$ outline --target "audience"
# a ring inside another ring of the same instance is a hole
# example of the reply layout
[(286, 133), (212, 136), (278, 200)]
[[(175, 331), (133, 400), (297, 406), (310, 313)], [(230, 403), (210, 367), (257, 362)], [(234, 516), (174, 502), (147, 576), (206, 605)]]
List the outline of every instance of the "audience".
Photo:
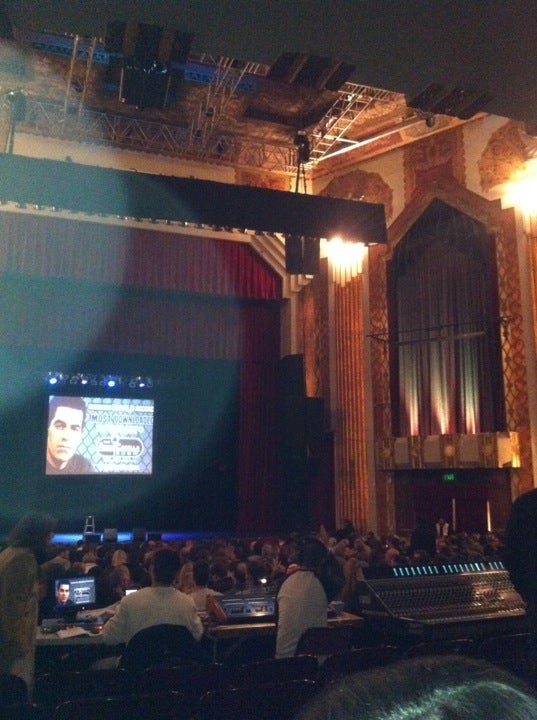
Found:
[[(207, 612), (207, 596), (255, 592), (267, 587), (277, 595), (276, 657), (293, 656), (299, 637), (309, 627), (327, 625), (327, 604), (334, 598), (342, 599), (348, 612), (359, 613), (358, 584), (370, 573), (391, 573), (394, 566), (502, 559), (503, 539), (499, 533), (456, 533), (437, 537), (432, 547), (430, 529), (420, 537), (380, 536), (372, 532), (362, 533), (348, 522), (339, 530), (324, 530), (315, 537), (304, 538), (294, 532), (285, 537), (257, 538), (251, 541), (215, 539), (123, 544), (111, 543), (89, 546), (82, 542), (75, 551), (57, 545), (46, 560), (42, 549), (37, 553), (43, 579), (48, 578), (50, 589), (54, 578), (89, 573), (99, 576), (99, 604), (103, 607), (116, 603), (117, 611), (104, 627), (103, 640), (109, 647), (124, 644), (140, 629), (167, 622), (186, 626), (197, 641), (204, 632), (198, 613)], [(374, 673), (361, 673), (338, 684), (336, 689), (324, 691), (300, 716), (300, 720), (345, 720), (356, 717), (366, 720), (487, 720), (487, 708), (497, 708), (493, 714), (505, 720), (537, 720), (533, 699), (526, 688), (498, 670), (493, 678), (489, 667), (473, 664), (460, 655), (443, 663), (428, 657)], [(137, 577), (142, 590), (125, 597), (125, 590)], [(381, 704), (371, 698), (383, 686), (390, 687)], [(96, 667), (114, 667), (120, 658), (106, 658)], [(8, 649), (1, 645), (0, 656)]]

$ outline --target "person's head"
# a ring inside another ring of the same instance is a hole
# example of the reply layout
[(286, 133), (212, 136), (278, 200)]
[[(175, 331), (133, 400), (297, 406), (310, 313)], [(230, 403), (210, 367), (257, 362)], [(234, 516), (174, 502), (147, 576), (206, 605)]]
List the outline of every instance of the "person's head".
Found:
[(76, 452), (80, 443), (86, 415), (86, 406), (84, 400), (79, 397), (67, 397), (55, 396), (50, 399), (49, 406), (49, 415), (47, 441), (47, 463), (58, 469), (63, 469)]
[(196, 561), (193, 565), (193, 577), (195, 584), (199, 587), (205, 587), (208, 585), (210, 578), (210, 568), (209, 564), (205, 561)]
[(68, 581), (62, 580), (57, 583), (56, 594), (56, 601), (57, 605), (65, 605), (69, 601), (70, 595), (70, 585)]
[(150, 569), (152, 580), (152, 584), (157, 585), (172, 585), (181, 566), (179, 554), (175, 550), (164, 548), (157, 551), (153, 556)]
[(315, 537), (307, 537), (302, 542), (299, 548), (298, 555), (298, 561), (301, 566), (306, 569), (316, 571), (321, 565), (328, 555), (328, 551), (324, 543)]
[(9, 535), (9, 545), (13, 547), (24, 547), (28, 548), (34, 552), (45, 553), (47, 546), (52, 539), (56, 528), (56, 520), (47, 515), (33, 512), (27, 514), (20, 519), (12, 529)]
[(529, 688), (514, 676), (481, 660), (449, 655), (404, 660), (382, 668), (353, 674), (330, 686), (311, 701), (298, 715), (297, 720), (412, 720), (489, 720), (494, 716), (506, 720), (537, 720), (537, 699)]
[(128, 562), (128, 556), (126, 551), (118, 547), (113, 553), (111, 559), (111, 567), (117, 567), (120, 565), (126, 565)]

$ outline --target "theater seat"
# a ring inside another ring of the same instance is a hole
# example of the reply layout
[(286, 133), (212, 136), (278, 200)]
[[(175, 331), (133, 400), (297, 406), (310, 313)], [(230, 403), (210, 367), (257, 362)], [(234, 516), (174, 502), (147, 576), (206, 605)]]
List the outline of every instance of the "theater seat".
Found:
[(381, 645), (369, 647), (355, 648), (327, 656), (319, 668), (319, 681), (323, 683), (328, 683), (350, 674), (386, 665), (397, 660), (401, 657), (401, 652), (397, 647), (390, 645)]
[(67, 701), (58, 706), (51, 717), (54, 720), (107, 720), (119, 720), (124, 718), (130, 720), (190, 720), (192, 713), (192, 708), (178, 692), (167, 692), (163, 691), (149, 695), (133, 695), (111, 698), (80, 699)]
[(306, 630), (299, 639), (294, 655), (312, 655), (320, 657), (329, 655), (351, 649), (352, 644), (353, 628), (347, 625), (338, 625), (340, 626), (318, 627), (313, 627)]
[(140, 671), (153, 666), (163, 666), (172, 667), (183, 662), (193, 662), (206, 663), (209, 659), (203, 645), (196, 641), (189, 630), (183, 626), (164, 623), (145, 628), (134, 635), (127, 644), (120, 661), (120, 666), (130, 672)]
[(104, 697), (127, 695), (133, 690), (133, 684), (132, 677), (124, 669), (113, 668), (98, 670), (56, 670), (36, 677), (34, 692), (34, 701), (40, 706), (48, 709), (52, 709), (63, 702), (73, 699)]
[(257, 661), (245, 664), (230, 671), (230, 676), (228, 680), (229, 685), (235, 687), (247, 687), (253, 684), (259, 685), (260, 683), (267, 684), (300, 680), (317, 680), (319, 665), (316, 657), (309, 655), (297, 656)]
[(296, 680), (295, 681), (272, 683), (268, 684), (256, 683), (240, 688), (228, 688), (218, 691), (211, 691), (202, 697), (196, 717), (199, 720), (291, 720), (296, 714), (314, 695), (319, 688), (315, 680)]

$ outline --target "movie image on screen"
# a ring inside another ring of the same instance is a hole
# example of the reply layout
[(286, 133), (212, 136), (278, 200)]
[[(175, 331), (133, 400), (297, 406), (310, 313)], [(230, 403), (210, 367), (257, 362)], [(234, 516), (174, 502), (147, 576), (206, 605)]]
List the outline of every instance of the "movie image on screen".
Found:
[(154, 400), (141, 398), (89, 397), (52, 395), (49, 399), (46, 451), (46, 475), (133, 474), (152, 474)]

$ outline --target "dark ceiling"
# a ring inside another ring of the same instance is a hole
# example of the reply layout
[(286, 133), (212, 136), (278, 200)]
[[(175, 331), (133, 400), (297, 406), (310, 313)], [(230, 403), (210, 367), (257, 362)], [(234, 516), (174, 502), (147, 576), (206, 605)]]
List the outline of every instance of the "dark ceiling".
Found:
[(354, 82), (405, 94), (410, 100), (433, 83), (446, 91), (455, 90), (484, 104), (485, 111), (534, 124), (537, 120), (537, 3), (532, 0), (195, 0), (56, 0), (5, 0), (12, 23), (37, 30), (105, 36), (107, 21), (121, 19), (160, 24), (193, 34), (191, 50), (194, 54), (207, 53), (272, 65), (285, 53), (302, 53), (319, 58), (333, 58), (354, 68), (349, 78)]

